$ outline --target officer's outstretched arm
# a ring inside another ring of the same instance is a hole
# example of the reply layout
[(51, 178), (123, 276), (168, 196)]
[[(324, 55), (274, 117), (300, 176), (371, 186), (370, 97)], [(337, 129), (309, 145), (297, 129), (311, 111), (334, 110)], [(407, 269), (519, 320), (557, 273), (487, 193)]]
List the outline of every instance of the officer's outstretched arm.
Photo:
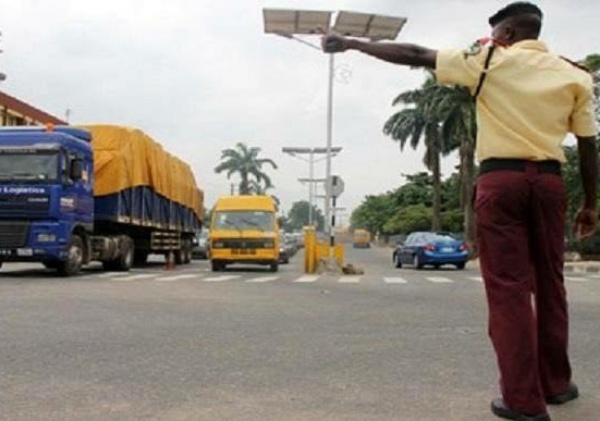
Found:
[(366, 42), (333, 34), (327, 34), (322, 37), (322, 47), (324, 52), (331, 53), (341, 52), (349, 50), (356, 50), (391, 63), (412, 66), (427, 67), (435, 70), (437, 51), (416, 45), (404, 43), (386, 43)]

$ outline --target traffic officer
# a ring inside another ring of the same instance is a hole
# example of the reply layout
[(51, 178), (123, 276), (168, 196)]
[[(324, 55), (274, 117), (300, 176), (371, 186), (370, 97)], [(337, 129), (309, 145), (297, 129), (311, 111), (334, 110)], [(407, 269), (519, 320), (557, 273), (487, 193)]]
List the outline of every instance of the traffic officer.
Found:
[(516, 420), (549, 421), (546, 404), (562, 404), (578, 397), (578, 388), (572, 381), (568, 352), (568, 314), (563, 275), (566, 198), (560, 164), (566, 160), (561, 145), (568, 132), (576, 135), (585, 200), (576, 216), (575, 229), (579, 239), (591, 235), (596, 229), (596, 183), (598, 171), (592, 80), (589, 73), (551, 53), (543, 42), (538, 41), (543, 14), (536, 5), (526, 2), (511, 3), (491, 17), (492, 38), (475, 44), (467, 50), (434, 50), (407, 43), (372, 43), (330, 34), (322, 36), (323, 51), (330, 53), (355, 50), (395, 64), (433, 68), (439, 83), (468, 86), (477, 102), (478, 131), (476, 153), (480, 166), (476, 197), (477, 243), (489, 310), (489, 334), (497, 356), (502, 397), (491, 402), (491, 410), (499, 417)]

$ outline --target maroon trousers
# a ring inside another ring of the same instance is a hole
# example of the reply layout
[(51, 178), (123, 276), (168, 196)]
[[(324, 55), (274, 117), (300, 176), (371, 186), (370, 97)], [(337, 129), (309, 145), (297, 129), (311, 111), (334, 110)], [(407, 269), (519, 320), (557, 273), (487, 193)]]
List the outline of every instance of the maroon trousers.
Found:
[(524, 172), (503, 170), (485, 173), (478, 178), (476, 196), (477, 242), (489, 309), (489, 334), (496, 353), (500, 374), (500, 384), (503, 398), (508, 407), (526, 414), (536, 414), (546, 412), (545, 396), (554, 396), (565, 392), (572, 377), (568, 354), (568, 313), (563, 274), (566, 197), (563, 181), (559, 175), (538, 172), (533, 163), (528, 163)]

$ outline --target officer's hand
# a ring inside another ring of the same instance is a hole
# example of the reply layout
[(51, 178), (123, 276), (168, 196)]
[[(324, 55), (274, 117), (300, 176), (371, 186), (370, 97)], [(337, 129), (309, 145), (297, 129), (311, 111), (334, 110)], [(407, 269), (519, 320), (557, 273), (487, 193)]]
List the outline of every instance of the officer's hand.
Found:
[(585, 239), (591, 236), (595, 233), (598, 218), (597, 213), (594, 209), (584, 208), (580, 208), (575, 217), (575, 221), (573, 229), (573, 233), (577, 241)]
[(332, 53), (343, 52), (347, 50), (349, 46), (348, 43), (348, 39), (342, 36), (334, 34), (324, 34), (321, 40), (322, 50), (327, 53)]

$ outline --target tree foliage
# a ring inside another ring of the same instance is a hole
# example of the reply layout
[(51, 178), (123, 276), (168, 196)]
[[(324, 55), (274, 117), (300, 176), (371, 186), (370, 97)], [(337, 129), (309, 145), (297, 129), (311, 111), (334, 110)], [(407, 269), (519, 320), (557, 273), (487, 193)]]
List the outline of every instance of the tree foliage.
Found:
[(221, 162), (215, 169), (215, 173), (220, 173), (225, 172), (229, 180), (234, 174), (240, 177), (238, 189), (240, 195), (255, 194), (260, 194), (257, 192), (263, 192), (273, 187), (271, 179), (267, 173), (263, 171), (263, 166), (268, 165), (277, 170), (277, 165), (273, 160), (266, 158), (259, 158), (260, 148), (256, 147), (249, 147), (245, 144), (240, 142), (236, 144), (235, 148), (231, 148), (223, 150), (220, 158)]
[[(291, 231), (298, 231), (309, 225), (309, 215), (310, 205), (308, 201), (302, 200), (293, 203), (291, 208), (286, 218), (286, 230)], [(322, 230), (324, 226), (324, 217), (321, 211), (316, 206), (312, 205), (313, 220), (317, 227), (317, 230)]]

